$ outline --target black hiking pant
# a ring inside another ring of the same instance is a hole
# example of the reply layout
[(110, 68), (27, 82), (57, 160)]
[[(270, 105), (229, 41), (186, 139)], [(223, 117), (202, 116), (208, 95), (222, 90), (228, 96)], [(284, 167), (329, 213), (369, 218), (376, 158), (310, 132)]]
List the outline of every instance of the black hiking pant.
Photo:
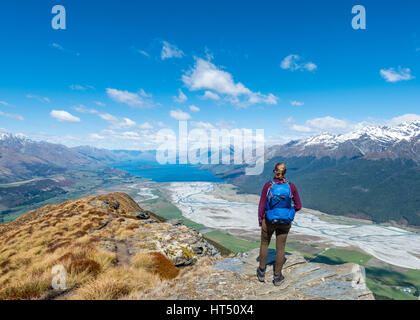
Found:
[(275, 224), (271, 222), (266, 218), (264, 218), (262, 223), (261, 232), (260, 260), (260, 268), (265, 269), (268, 256), (268, 248), (274, 231), (276, 235), (276, 251), (275, 274), (280, 275), (282, 271), (283, 266), (285, 257), (285, 247), (288, 234), (291, 227), (291, 223), (287, 224)]

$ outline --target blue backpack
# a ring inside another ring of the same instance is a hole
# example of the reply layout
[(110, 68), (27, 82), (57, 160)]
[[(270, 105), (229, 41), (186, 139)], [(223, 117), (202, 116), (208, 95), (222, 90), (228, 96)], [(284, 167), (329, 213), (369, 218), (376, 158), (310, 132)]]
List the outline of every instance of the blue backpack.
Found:
[(266, 216), (271, 222), (279, 224), (287, 224), (293, 221), (295, 216), (295, 210), (292, 204), (293, 195), (292, 194), (290, 184), (287, 180), (284, 184), (277, 184), (273, 181), (271, 181), (271, 187), (267, 190), (266, 212)]

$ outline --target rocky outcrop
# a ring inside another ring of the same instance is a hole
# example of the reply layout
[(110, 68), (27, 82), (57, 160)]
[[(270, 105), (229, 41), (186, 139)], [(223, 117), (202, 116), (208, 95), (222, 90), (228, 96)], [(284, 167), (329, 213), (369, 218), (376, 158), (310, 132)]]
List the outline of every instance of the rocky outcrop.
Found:
[[(145, 250), (151, 250), (160, 252), (167, 256), (176, 266), (186, 266), (194, 264), (200, 258), (205, 256), (220, 257), (220, 253), (213, 245), (206, 241), (200, 233), (181, 224), (174, 225), (166, 222), (159, 223), (155, 220), (148, 220), (139, 222), (139, 228), (133, 229), (133, 234), (127, 240), (130, 245), (132, 255)], [(147, 229), (147, 235), (143, 232)]]
[(285, 278), (284, 282), (277, 287), (272, 284), (273, 270), (275, 251), (271, 250), (268, 261), (269, 265), (266, 274), (266, 280), (263, 284), (257, 280), (256, 271), (258, 263), (259, 248), (246, 253), (218, 259), (209, 259), (204, 262), (200, 262), (188, 271), (195, 276), (188, 277), (186, 270), (183, 276), (179, 277), (172, 282), (163, 284), (153, 289), (139, 294), (139, 299), (175, 299), (182, 300), (201, 299), (216, 300), (220, 299), (239, 300), (373, 300), (374, 296), (370, 290), (366, 288), (364, 270), (359, 265), (351, 263), (333, 266), (309, 262), (300, 254), (296, 252), (287, 253), (283, 271)]
[(223, 271), (231, 271), (249, 278), (254, 285), (252, 288), (253, 292), (248, 292), (244, 298), (249, 299), (274, 299), (278, 300), (293, 299), (334, 299), (345, 300), (374, 299), (372, 292), (366, 286), (364, 268), (356, 264), (350, 263), (335, 266), (309, 262), (299, 253), (295, 252), (286, 253), (286, 261), (283, 268), (283, 274), (285, 279), (281, 285), (277, 287), (272, 284), (275, 255), (275, 250), (270, 249), (265, 283), (255, 283), (255, 274), (259, 259), (259, 249), (256, 249), (246, 254), (232, 258), (228, 258), (215, 262), (213, 266), (215, 269)]

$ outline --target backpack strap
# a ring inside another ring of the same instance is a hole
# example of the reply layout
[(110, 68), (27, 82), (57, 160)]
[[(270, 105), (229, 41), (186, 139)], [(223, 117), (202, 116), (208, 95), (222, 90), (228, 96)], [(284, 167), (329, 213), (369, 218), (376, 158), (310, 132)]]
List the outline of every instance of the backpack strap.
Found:
[(288, 185), (289, 183), (290, 193), (290, 198), (293, 199), (294, 197), (293, 196), (291, 184), (293, 184), (291, 182), (287, 181)]
[(272, 187), (275, 183), (273, 180), (269, 182), (270, 184), (270, 186), (267, 190), (266, 198), (267, 196), (267, 199), (270, 192)]

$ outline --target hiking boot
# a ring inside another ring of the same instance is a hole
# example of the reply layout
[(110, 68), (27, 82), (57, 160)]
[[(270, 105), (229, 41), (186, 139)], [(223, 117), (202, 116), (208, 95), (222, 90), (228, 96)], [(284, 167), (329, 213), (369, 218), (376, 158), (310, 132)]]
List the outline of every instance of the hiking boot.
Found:
[(261, 282), (265, 282), (265, 269), (261, 269), (259, 266), (257, 269), (257, 276), (259, 281)]
[(284, 276), (282, 274), (278, 275), (274, 274), (273, 284), (276, 286), (280, 286), (284, 279)]

